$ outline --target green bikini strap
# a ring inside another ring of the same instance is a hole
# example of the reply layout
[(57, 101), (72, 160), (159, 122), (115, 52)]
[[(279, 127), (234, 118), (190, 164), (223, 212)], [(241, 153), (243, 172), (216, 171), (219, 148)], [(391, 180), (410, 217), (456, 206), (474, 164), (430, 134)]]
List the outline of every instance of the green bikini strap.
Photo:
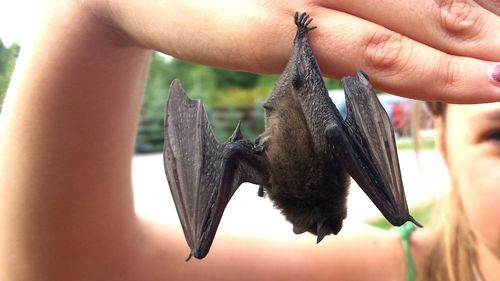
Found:
[(412, 258), (411, 248), (409, 244), (409, 239), (412, 233), (415, 229), (415, 225), (411, 222), (407, 222), (401, 226), (397, 229), (399, 233), (401, 240), (402, 246), (405, 254), (406, 266), (406, 280), (409, 281), (415, 281), (416, 279), (416, 274), (414, 266), (413, 257)]

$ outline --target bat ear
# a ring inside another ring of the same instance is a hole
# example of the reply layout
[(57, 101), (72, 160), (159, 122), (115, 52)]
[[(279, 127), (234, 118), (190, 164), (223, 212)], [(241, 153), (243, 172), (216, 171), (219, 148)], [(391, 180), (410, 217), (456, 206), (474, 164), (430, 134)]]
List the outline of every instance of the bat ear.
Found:
[(307, 231), (307, 229), (299, 227), (299, 226), (294, 225), (293, 228), (294, 235), (295, 234), (301, 234)]
[(228, 141), (230, 142), (234, 142), (238, 140), (241, 140), (242, 138), (241, 130), (240, 129), (241, 121), (242, 120), (238, 121), (237, 127), (236, 127), (234, 132), (233, 133), (229, 138)]

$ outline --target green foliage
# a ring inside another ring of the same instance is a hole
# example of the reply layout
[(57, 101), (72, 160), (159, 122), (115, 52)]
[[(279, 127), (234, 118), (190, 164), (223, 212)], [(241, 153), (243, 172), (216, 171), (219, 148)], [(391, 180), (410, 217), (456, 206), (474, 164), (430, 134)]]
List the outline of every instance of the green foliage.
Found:
[(212, 108), (208, 111), (211, 125), (218, 141), (223, 143), (233, 133), (239, 121), (241, 121), (241, 131), (244, 138), (249, 140), (254, 141), (257, 136), (264, 131), (264, 112), (262, 108), (256, 105), (255, 107), (239, 108), (228, 107)]
[[(415, 146), (412, 138), (398, 138), (396, 141), (396, 145), (398, 150), (415, 150)], [(420, 141), (420, 145), (419, 149), (422, 150), (434, 150), (436, 147), (434, 138), (422, 138)]]
[(149, 74), (142, 107), (136, 142), (136, 151), (140, 152), (161, 151), (163, 144), (163, 124), (161, 116), (163, 114), (169, 80), (171, 80), (173, 73), (167, 66), (167, 64), (163, 63), (163, 58), (156, 54), (154, 54), (151, 59)]
[(276, 76), (261, 76), (249, 73), (224, 70), (191, 64), (154, 53), (151, 60), (148, 79), (143, 104), (136, 142), (136, 152), (140, 153), (157, 152), (162, 150), (163, 142), (163, 114), (169, 85), (173, 79), (179, 78), (189, 97), (193, 99), (202, 99), (217, 138), (221, 142), (226, 140), (233, 131), (240, 119), (242, 123), (241, 127), (244, 138), (253, 139), (263, 131), (264, 121), (264, 114), (261, 105), (268, 95), (276, 79)]
[(257, 83), (259, 79), (259, 75), (243, 72), (239, 72), (221, 69), (214, 69), (215, 76), (216, 80), (217, 88), (222, 90), (230, 88), (234, 88), (236, 86), (240, 88), (249, 89), (254, 87)]
[[(173, 79), (179, 78), (189, 97), (193, 99), (202, 99), (217, 138), (222, 143), (232, 134), (239, 120), (244, 137), (251, 140), (255, 139), (264, 129), (264, 112), (262, 108), (262, 104), (268, 96), (278, 77), (277, 75), (258, 75), (249, 73), (226, 70), (191, 64), (154, 53), (152, 57), (138, 131), (136, 146), (136, 152), (141, 153), (162, 151), (163, 141), (163, 114), (169, 85)], [(326, 79), (325, 83), (329, 89), (341, 88), (340, 81)]]
[(0, 39), (0, 109), (3, 102), (4, 97), (8, 87), (10, 80), (20, 48), (17, 44), (13, 43), (10, 47), (6, 47)]
[[(136, 152), (140, 153), (155, 152), (161, 151), (163, 146), (163, 121), (164, 109), (170, 83), (176, 78), (180, 79), (189, 97), (193, 99), (202, 99), (207, 111), (216, 135), (219, 141), (225, 141), (232, 132), (240, 119), (242, 132), (246, 139), (255, 139), (264, 129), (264, 112), (262, 108), (262, 104), (268, 96), (278, 77), (277, 75), (258, 75), (249, 73), (218, 69), (204, 66), (190, 64), (183, 61), (164, 56), (155, 52), (152, 56), (137, 135), (136, 146)], [(0, 110), (20, 48), (16, 43), (7, 48), (0, 39)], [(339, 81), (326, 80), (327, 88), (336, 88), (340, 87)]]
[(341, 81), (337, 80), (330, 79), (326, 78), (327, 79), (324, 79), (326, 87), (326, 88), (330, 90), (335, 89), (343, 89)]
[[(411, 209), (410, 212), (415, 219), (424, 226), (429, 224), (431, 221), (433, 213), (434, 215), (434, 210), (436, 207), (436, 203), (431, 202), (423, 205), (419, 207)], [(384, 229), (390, 229), (394, 227), (383, 217), (382, 217), (369, 222), (368, 222), (370, 225)]]

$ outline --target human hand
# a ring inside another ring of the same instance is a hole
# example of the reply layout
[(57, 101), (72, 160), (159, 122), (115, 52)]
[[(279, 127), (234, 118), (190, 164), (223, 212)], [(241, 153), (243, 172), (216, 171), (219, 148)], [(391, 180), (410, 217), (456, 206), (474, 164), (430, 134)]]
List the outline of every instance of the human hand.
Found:
[(455, 103), (473, 103), (500, 100), (500, 82), (487, 77), (487, 69), (500, 61), (500, 39), (496, 32), (500, 29), (499, 6), (492, 1), (478, 1), (484, 8), (473, 1), (435, 1), (431, 0), (405, 1), (379, 1), (369, 4), (365, 1), (352, 0), (294, 1), (227, 1), (221, 0), (199, 1), (153, 1), (143, 2), (110, 0), (106, 16), (136, 43), (191, 62), (238, 70), (260, 73), (278, 73), (282, 71), (290, 55), (294, 27), (292, 18), (295, 11), (307, 11), (314, 19), (313, 24), (319, 28), (310, 34), (311, 43), (324, 75), (337, 79), (361, 69), (367, 73), (375, 87), (400, 95), (425, 100), (438, 100)]

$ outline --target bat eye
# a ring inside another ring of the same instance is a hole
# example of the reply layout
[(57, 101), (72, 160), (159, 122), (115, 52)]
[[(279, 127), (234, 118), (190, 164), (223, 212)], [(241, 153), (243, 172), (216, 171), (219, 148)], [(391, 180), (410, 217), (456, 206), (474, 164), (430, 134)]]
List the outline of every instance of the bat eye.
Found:
[(300, 89), (298, 88), (302, 87), (303, 83), (302, 79), (298, 73), (295, 73), (293, 76), (292, 80), (292, 84), (295, 89)]
[(271, 111), (272, 110), (272, 106), (266, 103), (264, 103), (263, 106), (264, 109), (268, 111)]

